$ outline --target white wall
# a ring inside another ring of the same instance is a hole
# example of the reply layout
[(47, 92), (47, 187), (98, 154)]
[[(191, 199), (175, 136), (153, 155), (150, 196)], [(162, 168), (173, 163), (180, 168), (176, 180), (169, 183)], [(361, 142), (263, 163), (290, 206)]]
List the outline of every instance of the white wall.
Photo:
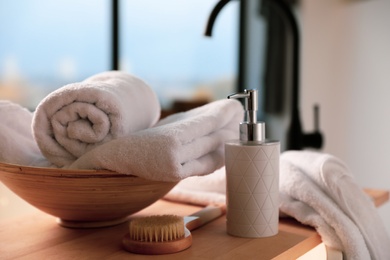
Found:
[[(301, 106), (302, 122), (310, 128), (312, 124), (312, 105), (317, 102), (321, 105), (321, 128), (325, 135), (325, 144), (324, 151), (334, 154), (346, 162), (356, 177), (360, 185), (367, 187), (386, 189), (390, 190), (390, 0), (328, 0), (324, 1), (302, 0), (301, 18), (302, 28), (302, 54), (301, 75), (302, 79), (301, 92)], [(390, 234), (390, 202), (378, 209)]]

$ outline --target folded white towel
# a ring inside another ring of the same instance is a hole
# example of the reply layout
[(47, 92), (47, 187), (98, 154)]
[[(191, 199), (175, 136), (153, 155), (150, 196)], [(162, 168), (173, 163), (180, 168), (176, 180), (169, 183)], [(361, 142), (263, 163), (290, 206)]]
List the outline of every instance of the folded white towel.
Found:
[(41, 153), (33, 138), (31, 130), (31, 124), (33, 116), (33, 113), (17, 104), (10, 102), (11, 101), (0, 100), (0, 116), (1, 120), (0, 127), (0, 162), (23, 165), (44, 166), (49, 166), (50, 164)]
[(68, 167), (84, 169), (89, 168), (106, 169), (121, 173), (136, 175), (147, 179), (163, 181), (177, 181), (191, 176), (208, 174), (223, 166), (224, 162), (224, 141), (238, 138), (238, 126), (243, 117), (244, 112), (241, 103), (235, 100), (219, 100), (183, 113), (175, 114), (160, 121), (155, 127), (140, 131), (134, 134), (108, 142), (86, 153)]
[(281, 202), (280, 209), (303, 223), (316, 227), (325, 244), (343, 251), (348, 259), (390, 259), (390, 240), (382, 221), (373, 203), (357, 184), (353, 177), (343, 162), (331, 155), (307, 151), (303, 152), (292, 151), (283, 153), (281, 157), (280, 182)]
[(145, 82), (134, 76), (118, 71), (110, 71), (95, 75), (81, 82), (67, 85), (51, 93), (41, 101), (36, 110), (33, 120), (33, 134), (42, 152), (48, 160), (60, 167), (70, 164), (86, 152), (106, 142), (152, 126), (157, 122), (160, 116), (160, 105), (156, 94)]
[(218, 169), (214, 172), (208, 175), (204, 176), (195, 176), (187, 178), (179, 182), (169, 193), (164, 196), (164, 199), (173, 201), (177, 202), (186, 203), (203, 206), (214, 205), (222, 205), (226, 204), (226, 176), (225, 178), (226, 171), (225, 167), (223, 167)]

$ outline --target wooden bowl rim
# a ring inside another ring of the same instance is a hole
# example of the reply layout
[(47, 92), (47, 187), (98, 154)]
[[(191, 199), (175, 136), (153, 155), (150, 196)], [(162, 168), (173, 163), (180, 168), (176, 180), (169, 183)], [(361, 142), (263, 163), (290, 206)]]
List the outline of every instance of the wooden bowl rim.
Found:
[(15, 164), (0, 162), (0, 171), (11, 173), (15, 173), (31, 175), (38, 176), (66, 177), (81, 178), (102, 177), (131, 178), (141, 178), (137, 176), (129, 174), (123, 174), (107, 170), (83, 169), (70, 169), (46, 167), (27, 166)]

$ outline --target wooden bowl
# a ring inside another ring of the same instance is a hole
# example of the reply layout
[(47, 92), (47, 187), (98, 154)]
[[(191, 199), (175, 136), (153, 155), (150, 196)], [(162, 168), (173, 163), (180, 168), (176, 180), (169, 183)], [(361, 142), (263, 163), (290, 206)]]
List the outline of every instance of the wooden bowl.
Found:
[(19, 196), (26, 201), (37, 208), (51, 215), (58, 217), (59, 224), (69, 227), (97, 227), (113, 225), (126, 221), (128, 216), (148, 206), (161, 198), (175, 186), (178, 182), (164, 182), (152, 181), (130, 175), (119, 174), (114, 172), (102, 170), (70, 170), (64, 169), (31, 167), (0, 163), (0, 180), (9, 188)]

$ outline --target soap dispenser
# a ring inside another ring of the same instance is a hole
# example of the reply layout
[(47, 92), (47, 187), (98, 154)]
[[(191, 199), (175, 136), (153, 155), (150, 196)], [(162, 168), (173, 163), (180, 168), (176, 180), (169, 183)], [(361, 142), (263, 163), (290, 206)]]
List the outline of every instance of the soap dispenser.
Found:
[(231, 94), (228, 98), (244, 98), (246, 118), (239, 126), (239, 139), (225, 142), (226, 189), (227, 211), (227, 233), (234, 236), (252, 238), (268, 237), (278, 234), (279, 208), (279, 166), (280, 144), (278, 141), (267, 141), (265, 138), (265, 122), (257, 122), (258, 98), (257, 90), (244, 90), (244, 93)]

